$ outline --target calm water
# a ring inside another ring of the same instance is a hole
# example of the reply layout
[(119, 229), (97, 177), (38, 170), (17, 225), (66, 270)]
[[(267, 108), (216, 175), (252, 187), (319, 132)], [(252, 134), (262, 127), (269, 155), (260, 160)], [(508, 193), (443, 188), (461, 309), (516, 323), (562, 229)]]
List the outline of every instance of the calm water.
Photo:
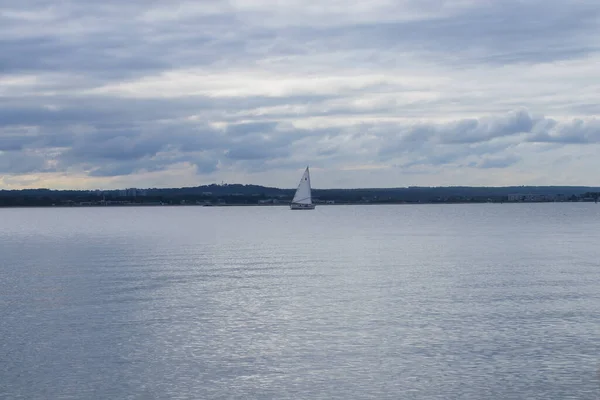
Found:
[(596, 399), (600, 397), (600, 204), (518, 204), (391, 206), (328, 206), (309, 212), (293, 212), (284, 207), (186, 207), (47, 209), (0, 209), (0, 398), (12, 399)]

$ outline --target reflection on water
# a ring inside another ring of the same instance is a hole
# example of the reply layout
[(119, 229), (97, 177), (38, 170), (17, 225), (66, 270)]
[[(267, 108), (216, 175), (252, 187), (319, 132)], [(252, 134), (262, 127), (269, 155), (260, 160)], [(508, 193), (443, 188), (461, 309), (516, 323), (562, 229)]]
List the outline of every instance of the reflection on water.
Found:
[(303, 398), (534, 399), (599, 398), (600, 281), (598, 255), (600, 207), (593, 204), (368, 206), (331, 206), (304, 213), (290, 211), (284, 207), (192, 207), (81, 209), (0, 209), (0, 246), (2, 279), (0, 283), (0, 397), (9, 399), (84, 398)]

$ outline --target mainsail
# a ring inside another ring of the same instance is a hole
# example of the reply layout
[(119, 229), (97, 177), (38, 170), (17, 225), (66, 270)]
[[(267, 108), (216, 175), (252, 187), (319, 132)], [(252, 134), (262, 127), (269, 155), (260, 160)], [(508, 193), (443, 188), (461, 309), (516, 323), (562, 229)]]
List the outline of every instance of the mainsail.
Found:
[(312, 204), (311, 189), (309, 168), (307, 167), (301, 179), (293, 198), (292, 203), (299, 204)]

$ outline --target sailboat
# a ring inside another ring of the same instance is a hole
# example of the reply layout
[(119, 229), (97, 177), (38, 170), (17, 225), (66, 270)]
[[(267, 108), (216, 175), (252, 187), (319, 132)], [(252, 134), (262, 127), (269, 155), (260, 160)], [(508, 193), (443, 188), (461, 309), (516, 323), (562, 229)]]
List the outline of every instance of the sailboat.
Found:
[(290, 204), (290, 210), (312, 210), (315, 208), (315, 204), (312, 203), (311, 189), (309, 167), (308, 169), (308, 165), (302, 176), (293, 198)]

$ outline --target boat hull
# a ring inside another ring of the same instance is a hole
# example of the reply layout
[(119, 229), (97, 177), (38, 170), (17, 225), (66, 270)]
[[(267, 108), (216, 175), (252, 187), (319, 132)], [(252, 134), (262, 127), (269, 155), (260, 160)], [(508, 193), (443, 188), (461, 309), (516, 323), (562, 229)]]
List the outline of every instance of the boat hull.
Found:
[(313, 204), (296, 204), (292, 203), (291, 205), (290, 203), (290, 209), (293, 210), (313, 210), (315, 209), (315, 205)]

